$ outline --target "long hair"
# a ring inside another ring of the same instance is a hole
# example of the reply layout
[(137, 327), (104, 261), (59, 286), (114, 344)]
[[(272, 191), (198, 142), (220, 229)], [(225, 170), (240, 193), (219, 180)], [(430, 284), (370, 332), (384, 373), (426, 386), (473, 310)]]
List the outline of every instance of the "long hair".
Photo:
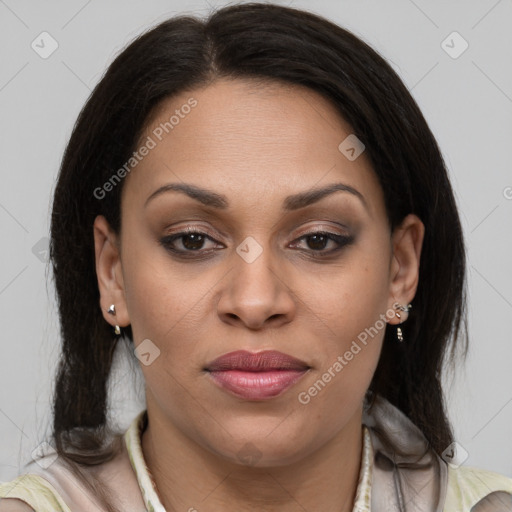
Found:
[[(407, 322), (401, 325), (406, 343), (396, 343), (396, 329), (387, 325), (381, 356), (370, 387), (405, 413), (422, 431), (433, 449), (440, 454), (453, 440), (441, 386), (441, 376), (445, 361), (453, 361), (456, 344), (467, 343), (465, 256), (463, 236), (453, 191), (439, 147), (414, 99), (390, 65), (372, 48), (348, 31), (313, 13), (271, 4), (246, 3), (220, 8), (204, 20), (187, 15), (171, 18), (138, 37), (117, 56), (91, 94), (78, 117), (64, 155), (55, 189), (51, 225), (50, 254), (58, 298), (62, 343), (62, 350), (55, 384), (52, 437), (59, 455), (83, 465), (99, 464), (113, 456), (114, 448), (105, 442), (109, 429), (107, 422), (107, 382), (116, 345), (110, 325), (103, 318), (99, 303), (92, 225), (96, 215), (104, 215), (114, 230), (119, 233), (121, 182), (101, 201), (93, 194), (133, 155), (148, 119), (164, 99), (204, 86), (219, 78), (246, 79), (302, 85), (321, 94), (350, 125), (353, 132), (362, 141), (384, 194), (387, 215), (392, 230), (408, 213), (415, 213), (425, 225), (417, 291)], [(131, 339), (129, 326), (124, 333)]]

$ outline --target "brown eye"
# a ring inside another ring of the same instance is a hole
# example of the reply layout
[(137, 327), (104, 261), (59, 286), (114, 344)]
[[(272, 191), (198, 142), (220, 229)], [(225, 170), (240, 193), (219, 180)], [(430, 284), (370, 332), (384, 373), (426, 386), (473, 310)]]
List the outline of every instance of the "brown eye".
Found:
[[(294, 242), (292, 246), (300, 249), (299, 245), (301, 240), (305, 240), (307, 247), (305, 251), (310, 253), (315, 257), (327, 256), (341, 249), (345, 246), (350, 244), (354, 241), (354, 237), (321, 231), (305, 234)], [(334, 245), (334, 248), (326, 251), (326, 248), (331, 241)]]
[[(160, 244), (168, 251), (178, 256), (195, 258), (197, 256), (193, 254), (194, 252), (204, 256), (206, 252), (210, 253), (218, 244), (214, 239), (205, 233), (198, 231), (187, 230), (188, 231), (177, 233), (164, 237), (160, 240)], [(209, 241), (213, 242), (213, 247), (204, 248), (205, 244)]]
[(186, 249), (191, 250), (197, 250), (202, 248), (204, 244), (205, 239), (204, 235), (197, 233), (191, 233), (186, 235), (181, 236), (183, 245)]
[(327, 235), (321, 234), (314, 234), (306, 237), (308, 241), (307, 243), (309, 248), (316, 250), (323, 250), (331, 239), (326, 236)]

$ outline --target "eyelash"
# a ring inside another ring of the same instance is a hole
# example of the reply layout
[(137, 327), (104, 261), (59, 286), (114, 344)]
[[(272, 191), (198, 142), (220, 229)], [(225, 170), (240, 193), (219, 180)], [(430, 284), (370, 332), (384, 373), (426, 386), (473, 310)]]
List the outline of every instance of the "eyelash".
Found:
[[(164, 237), (160, 240), (160, 244), (167, 250), (181, 258), (200, 259), (206, 252), (210, 253), (216, 249), (204, 251), (200, 249), (196, 250), (179, 250), (172, 246), (176, 240), (192, 235), (199, 235), (214, 242), (217, 241), (206, 233), (198, 230), (191, 229), (186, 231), (177, 233)], [(314, 236), (323, 236), (339, 245), (336, 248), (328, 251), (310, 249), (303, 250), (308, 253), (313, 258), (324, 258), (338, 252), (346, 246), (351, 244), (354, 240), (353, 236), (340, 235), (335, 233), (320, 230), (306, 233), (292, 242), (293, 243)]]

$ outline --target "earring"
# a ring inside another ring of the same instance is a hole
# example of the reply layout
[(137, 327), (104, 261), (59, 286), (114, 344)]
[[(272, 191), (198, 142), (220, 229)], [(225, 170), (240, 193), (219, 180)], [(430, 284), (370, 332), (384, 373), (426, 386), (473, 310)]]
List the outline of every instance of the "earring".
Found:
[[(401, 305), (397, 302), (395, 302), (393, 306), (395, 310), (397, 310), (408, 312), (412, 307), (411, 303), (406, 306)], [(403, 342), (403, 334), (402, 330), (400, 326), (397, 326), (397, 338), (399, 342)], [(401, 314), (396, 311), (395, 314), (400, 320), (401, 318)]]
[[(113, 305), (112, 303), (108, 310), (108, 313), (114, 316), (116, 315), (116, 311), (114, 303)], [(116, 324), (114, 328), (114, 333), (117, 335), (121, 334), (121, 330), (119, 325)]]

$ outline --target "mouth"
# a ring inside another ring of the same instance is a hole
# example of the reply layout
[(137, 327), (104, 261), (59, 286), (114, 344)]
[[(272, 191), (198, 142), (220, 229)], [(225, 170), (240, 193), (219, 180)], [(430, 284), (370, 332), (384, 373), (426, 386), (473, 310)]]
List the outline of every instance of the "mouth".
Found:
[(276, 351), (266, 351), (255, 353), (241, 350), (226, 354), (214, 360), (204, 368), (215, 384), (225, 391), (245, 400), (266, 400), (280, 395), (296, 383), (311, 368), (305, 362), (283, 353)]

